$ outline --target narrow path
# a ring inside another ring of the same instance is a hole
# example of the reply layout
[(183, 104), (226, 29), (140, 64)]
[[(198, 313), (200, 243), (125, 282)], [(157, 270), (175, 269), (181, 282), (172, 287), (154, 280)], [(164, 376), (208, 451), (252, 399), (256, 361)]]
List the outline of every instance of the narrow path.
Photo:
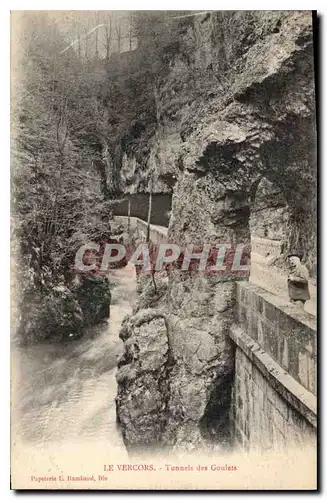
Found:
[[(289, 303), (289, 299), (287, 283), (287, 273), (281, 269), (274, 266), (269, 266), (262, 255), (252, 251), (251, 256), (251, 262), (250, 281), (253, 283), (269, 292), (282, 298)], [(310, 300), (306, 302), (304, 310), (311, 315), (316, 316), (317, 302), (317, 289), (311, 280), (309, 283), (309, 289), (311, 297)], [(167, 235), (168, 231), (168, 227), (151, 224), (151, 232), (158, 232)], [(116, 219), (127, 223), (127, 216), (117, 216)], [(141, 221), (142, 224), (145, 229), (147, 224), (145, 220), (132, 217), (133, 219)]]

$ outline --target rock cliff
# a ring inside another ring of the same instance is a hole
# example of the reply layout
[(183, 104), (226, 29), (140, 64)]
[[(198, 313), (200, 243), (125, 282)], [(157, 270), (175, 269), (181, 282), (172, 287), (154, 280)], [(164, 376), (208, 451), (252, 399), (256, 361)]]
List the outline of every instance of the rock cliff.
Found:
[[(169, 69), (156, 86), (157, 123), (153, 133), (139, 143), (144, 155), (136, 154), (137, 141), (127, 144), (124, 159), (124, 173), (132, 168), (133, 176), (124, 178), (130, 191), (137, 190), (141, 185), (148, 190), (151, 179), (156, 190), (173, 192), (168, 237), (181, 243), (231, 242), (250, 244), (250, 218), (259, 220), (257, 190), (263, 179), (271, 193), (278, 192), (288, 249), (301, 248), (309, 266), (315, 262), (316, 148), (312, 22), (311, 13), (305, 12), (215, 12), (181, 22), (173, 28), (179, 32), (178, 44), (169, 63)], [(233, 320), (235, 297), (235, 283), (214, 277), (194, 275), (170, 268), (168, 292), (149, 310), (139, 305), (136, 313), (126, 320), (121, 335), (125, 343), (125, 353), (117, 374), (118, 386), (117, 411), (127, 446), (163, 445), (192, 449), (209, 443), (229, 447), (228, 416), (235, 354), (226, 334)], [(148, 286), (143, 295), (151, 292)]]

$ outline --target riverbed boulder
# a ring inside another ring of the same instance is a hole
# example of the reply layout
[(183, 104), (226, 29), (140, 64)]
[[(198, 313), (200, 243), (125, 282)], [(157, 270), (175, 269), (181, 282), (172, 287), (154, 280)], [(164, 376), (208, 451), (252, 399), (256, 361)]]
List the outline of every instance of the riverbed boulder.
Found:
[(78, 287), (75, 291), (75, 295), (77, 299), (84, 316), (83, 326), (94, 325), (109, 318), (110, 312), (110, 303), (111, 295), (109, 281), (106, 276), (96, 275), (82, 275)]
[(84, 314), (78, 301), (70, 289), (62, 284), (51, 287), (47, 293), (41, 294), (36, 292), (30, 293), (29, 301), (23, 304), (21, 311), (21, 318), (25, 319), (19, 323), (18, 334), (23, 343), (33, 343), (44, 340), (55, 341), (66, 339), (74, 338), (81, 335), (84, 323)]
[(162, 436), (162, 429), (166, 424), (167, 416), (166, 412), (167, 400), (169, 394), (167, 385), (169, 368), (169, 342), (165, 317), (160, 313), (150, 310), (142, 310), (135, 315), (126, 319), (123, 326), (123, 332), (121, 336), (124, 340), (124, 353), (119, 360), (116, 377), (118, 384), (118, 392), (116, 400), (117, 416), (122, 428), (123, 437), (128, 448), (134, 448), (140, 445), (144, 446), (160, 444)]

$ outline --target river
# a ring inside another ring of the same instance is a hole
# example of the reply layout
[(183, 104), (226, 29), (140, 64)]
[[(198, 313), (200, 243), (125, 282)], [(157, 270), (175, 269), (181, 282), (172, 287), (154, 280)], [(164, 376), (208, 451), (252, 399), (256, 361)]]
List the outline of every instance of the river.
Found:
[(108, 449), (119, 451), (120, 455), (126, 453), (122, 438), (116, 423), (115, 401), (116, 391), (116, 360), (122, 351), (123, 345), (118, 335), (122, 319), (130, 312), (136, 297), (136, 284), (134, 267), (130, 263), (126, 268), (111, 270), (109, 277), (112, 288), (112, 298), (108, 323), (89, 329), (82, 339), (63, 343), (44, 343), (23, 347), (14, 342), (11, 351), (12, 395), (12, 412), (11, 425), (13, 446), (21, 443), (27, 446), (46, 448), (59, 445), (63, 447), (73, 443), (83, 444), (94, 447), (108, 445)]

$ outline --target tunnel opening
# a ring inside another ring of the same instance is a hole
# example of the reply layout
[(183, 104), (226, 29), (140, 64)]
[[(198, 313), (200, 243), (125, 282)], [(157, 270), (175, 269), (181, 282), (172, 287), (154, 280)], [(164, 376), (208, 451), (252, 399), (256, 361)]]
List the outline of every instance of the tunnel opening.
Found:
[[(113, 207), (113, 216), (127, 216), (130, 211), (130, 216), (139, 218), (145, 221), (147, 220), (148, 216), (150, 197), (150, 193), (137, 193), (126, 195), (115, 203)], [(157, 193), (152, 194), (151, 207), (151, 224), (168, 227), (172, 203), (172, 195), (168, 193)], [(130, 210), (129, 208), (129, 201), (130, 203)]]

